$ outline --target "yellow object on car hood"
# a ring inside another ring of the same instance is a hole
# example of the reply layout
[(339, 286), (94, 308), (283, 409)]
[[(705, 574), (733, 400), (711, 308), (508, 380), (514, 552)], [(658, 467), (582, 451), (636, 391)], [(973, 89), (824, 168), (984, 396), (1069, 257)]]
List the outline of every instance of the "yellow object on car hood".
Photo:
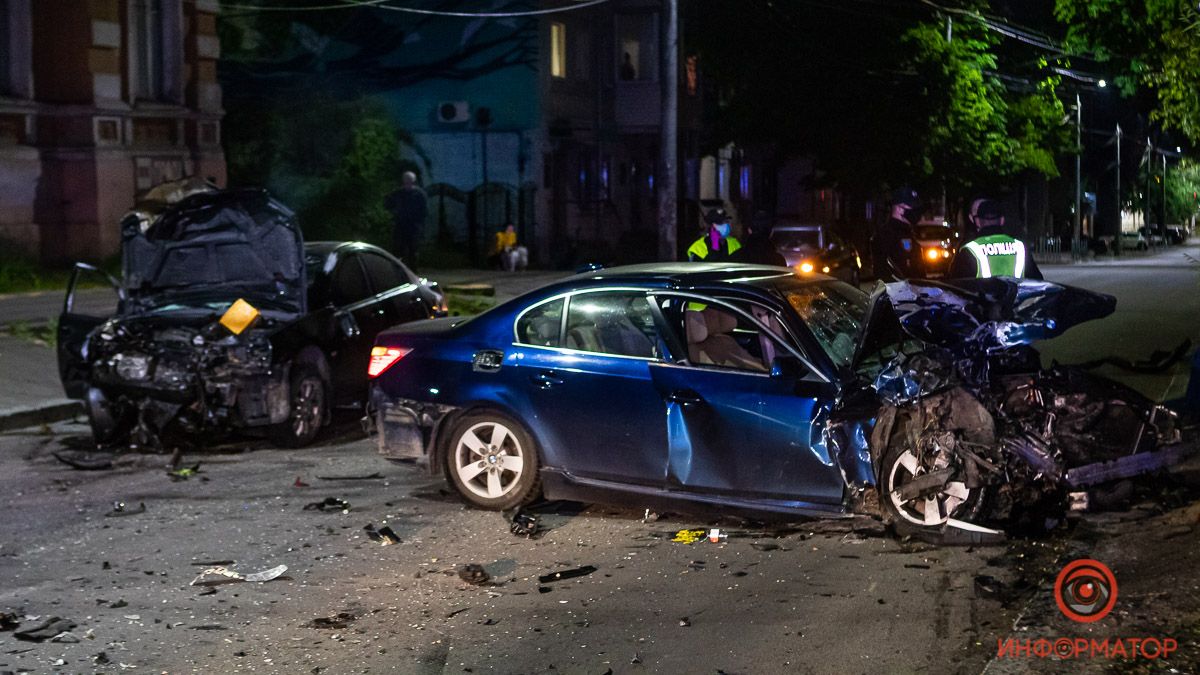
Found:
[(220, 323), (234, 334), (239, 335), (254, 323), (260, 315), (259, 311), (243, 299), (239, 299), (234, 302), (220, 319)]

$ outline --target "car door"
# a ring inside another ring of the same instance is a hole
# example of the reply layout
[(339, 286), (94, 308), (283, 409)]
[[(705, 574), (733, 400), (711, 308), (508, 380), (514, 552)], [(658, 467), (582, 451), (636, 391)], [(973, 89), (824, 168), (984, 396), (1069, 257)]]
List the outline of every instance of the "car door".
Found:
[(335, 332), (337, 341), (330, 355), (335, 400), (342, 404), (365, 400), (367, 393), (367, 368), (375, 336), (390, 325), (385, 310), (375, 298), (357, 252), (350, 252), (339, 256), (335, 269), (331, 273), (331, 295), (336, 308), (334, 316), (339, 329)]
[(807, 362), (767, 307), (736, 305), (711, 298), (659, 294), (655, 299), (678, 354), (674, 362), (650, 363), (650, 371), (666, 411), (668, 442), (666, 478), (669, 488), (747, 498), (799, 501), (827, 505), (840, 504), (844, 492), (838, 463), (823, 440), (823, 430), (837, 389)]
[[(95, 267), (84, 263), (77, 263), (71, 274), (57, 330), (57, 356), (60, 375), (67, 396), (74, 399), (82, 399), (86, 394), (90, 369), (86, 348), (87, 337), (97, 326), (118, 313), (124, 295), (114, 278)], [(79, 282), (88, 277), (101, 282), (105, 289), (90, 290), (82, 293), (78, 290)]]
[(429, 317), (431, 313), (429, 308), (419, 292), (416, 279), (411, 277), (401, 265), (385, 256), (371, 251), (363, 251), (360, 255), (369, 280), (388, 321), (388, 327), (398, 324)]
[(529, 414), (543, 444), (546, 463), (579, 478), (662, 487), (667, 428), (660, 398), (648, 370), (662, 352), (662, 343), (644, 291), (604, 290), (579, 293), (547, 301), (526, 311), (516, 322), (515, 371), (529, 404)]

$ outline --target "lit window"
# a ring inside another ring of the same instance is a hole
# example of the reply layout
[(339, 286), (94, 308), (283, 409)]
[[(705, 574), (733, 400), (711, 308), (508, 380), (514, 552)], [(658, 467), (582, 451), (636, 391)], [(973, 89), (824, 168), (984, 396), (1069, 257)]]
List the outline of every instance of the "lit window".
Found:
[(751, 166), (743, 166), (740, 171), (739, 180), (739, 196), (744, 199), (748, 199), (751, 198)]
[(696, 96), (698, 89), (698, 56), (692, 55), (687, 57), (686, 62), (686, 88), (688, 96)]
[(551, 23), (551, 63), (550, 65), (552, 77), (561, 78), (566, 78), (566, 27), (564, 23)]
[(617, 72), (618, 79), (623, 81), (656, 80), (658, 56), (657, 52), (658, 38), (657, 15), (648, 13), (620, 14), (616, 17), (616, 40)]
[(132, 22), (135, 33), (134, 47), (136, 72), (134, 81), (135, 91), (135, 98), (145, 100), (162, 100), (164, 96), (163, 77), (163, 37), (162, 0), (134, 0), (132, 4), (133, 11)]

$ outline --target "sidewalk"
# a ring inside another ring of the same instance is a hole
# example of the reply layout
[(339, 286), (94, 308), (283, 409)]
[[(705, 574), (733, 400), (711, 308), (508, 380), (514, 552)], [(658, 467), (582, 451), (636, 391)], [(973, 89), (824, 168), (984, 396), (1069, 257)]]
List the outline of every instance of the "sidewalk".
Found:
[(1180, 245), (1161, 248), (1144, 252), (1129, 252), (1120, 257), (1107, 256), (1076, 262), (1055, 263), (1038, 261), (1040, 267), (1067, 267), (1071, 266), (1123, 268), (1128, 267), (1157, 267), (1190, 268), (1200, 271), (1200, 242), (1193, 240)]
[[(0, 332), (0, 432), (69, 418), (82, 410), (81, 405), (64, 397), (58, 373), (56, 352), (52, 347), (29, 338), (11, 336)], [(464, 270), (431, 270), (425, 273), (445, 289), (449, 286), (468, 284), (488, 284), (494, 289), (493, 301), (500, 303), (538, 287), (568, 276), (570, 272), (556, 271), (531, 271), (520, 273), (468, 269)], [(44, 326), (58, 317), (62, 310), (63, 290), (0, 295), (0, 329), (17, 324)], [(113, 292), (106, 288), (82, 289), (77, 296), (76, 310), (84, 313), (111, 314), (113, 306)]]

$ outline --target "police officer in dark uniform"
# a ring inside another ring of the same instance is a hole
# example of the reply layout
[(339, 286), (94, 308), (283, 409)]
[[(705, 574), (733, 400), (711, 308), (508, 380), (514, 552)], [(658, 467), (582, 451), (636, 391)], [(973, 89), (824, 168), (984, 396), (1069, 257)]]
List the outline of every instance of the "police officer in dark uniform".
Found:
[(740, 248), (729, 257), (732, 261), (756, 264), (779, 266), (786, 266), (786, 259), (778, 251), (770, 238), (773, 227), (770, 215), (763, 211), (757, 211), (746, 228), (746, 235)]
[(881, 280), (888, 281), (919, 276), (920, 248), (915, 239), (913, 228), (920, 218), (922, 203), (916, 191), (908, 187), (897, 190), (893, 196), (891, 218), (881, 226), (873, 241), (873, 262), (876, 277)]
[(1043, 276), (1023, 242), (1004, 231), (1005, 220), (1000, 205), (993, 200), (985, 199), (978, 203), (973, 220), (978, 230), (974, 239), (962, 245), (952, 261), (948, 274), (949, 278), (988, 278), (1000, 276), (1042, 280)]

